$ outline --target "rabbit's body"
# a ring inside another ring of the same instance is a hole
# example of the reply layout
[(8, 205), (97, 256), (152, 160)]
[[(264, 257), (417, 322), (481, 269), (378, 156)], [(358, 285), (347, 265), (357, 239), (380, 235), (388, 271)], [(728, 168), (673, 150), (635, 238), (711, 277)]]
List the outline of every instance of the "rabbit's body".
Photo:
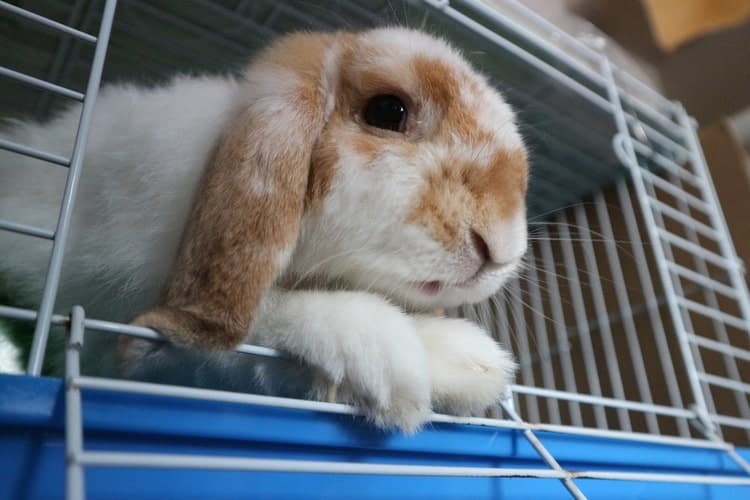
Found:
[[(149, 88), (133, 85), (120, 85), (103, 88), (98, 98), (91, 127), (55, 311), (66, 314), (74, 304), (84, 304), (90, 317), (126, 322), (155, 303), (171, 269), (198, 184), (203, 176), (209, 156), (237, 99), (238, 83), (230, 77), (195, 78), (180, 77), (163, 86)], [(66, 168), (0, 150), (0, 218), (48, 229), (55, 229), (67, 174)], [(50, 241), (0, 231), (0, 277), (17, 293), (21, 303), (34, 305), (40, 299), (51, 249)], [(7, 129), (9, 140), (69, 158), (75, 138), (81, 105), (73, 105), (46, 124), (20, 123)], [(111, 343), (89, 336), (98, 348), (85, 350), (87, 365), (95, 373), (114, 374), (117, 370)], [(59, 366), (61, 354), (52, 352), (51, 361)]]
[[(203, 177), (208, 159), (236, 99), (238, 84), (231, 78), (182, 78), (152, 89), (129, 85), (104, 87), (97, 101), (87, 147), (56, 309), (66, 313), (73, 304), (85, 304), (90, 316), (128, 322), (138, 312), (155, 303), (172, 266), (197, 187)], [(0, 213), (5, 219), (49, 229), (55, 229), (68, 169), (0, 150)], [(20, 286), (28, 297), (38, 301), (43, 285), (51, 244), (47, 241), (2, 231), (0, 235), (3, 257), (0, 261), (0, 273)], [(9, 128), (10, 140), (68, 157), (75, 138), (80, 111), (78, 104), (68, 109), (46, 124), (22, 124)]]
[[(481, 300), (494, 293), (515, 270), (525, 247), (525, 152), (509, 106), (456, 54), (440, 41), (405, 29), (379, 29), (359, 35), (295, 35), (282, 40), (258, 58), (243, 79), (181, 77), (164, 86), (148, 89), (125, 85), (103, 89), (95, 109), (56, 309), (63, 313), (81, 303), (90, 317), (126, 322), (164, 301), (166, 305), (139, 317), (136, 323), (156, 328), (181, 344), (224, 348), (235, 344), (236, 328), (252, 343), (281, 349), (306, 364), (271, 362), (239, 355), (136, 342), (124, 348), (127, 375), (149, 379), (298, 396), (323, 397), (327, 382), (340, 384), (339, 398), (358, 404), (377, 424), (411, 430), (419, 426), (433, 406), (459, 413), (479, 413), (499, 398), (515, 368), (511, 357), (478, 327), (462, 320), (419, 316), (415, 311)], [(50, 228), (55, 226), (66, 170), (0, 151), (0, 218)], [(41, 294), (50, 243), (0, 231), (0, 277), (15, 284), (32, 303)], [(54, 153), (69, 155), (80, 109), (72, 108), (45, 125), (17, 124), (8, 129), (11, 140)], [(113, 346), (101, 335), (88, 335), (85, 361), (90, 371), (106, 374), (117, 372)], [(393, 95), (402, 96), (410, 110), (404, 130), (383, 130), (381, 117), (392, 113)], [(360, 111), (369, 96), (382, 94), (391, 108)], [(409, 60), (405, 70), (388, 58)]]

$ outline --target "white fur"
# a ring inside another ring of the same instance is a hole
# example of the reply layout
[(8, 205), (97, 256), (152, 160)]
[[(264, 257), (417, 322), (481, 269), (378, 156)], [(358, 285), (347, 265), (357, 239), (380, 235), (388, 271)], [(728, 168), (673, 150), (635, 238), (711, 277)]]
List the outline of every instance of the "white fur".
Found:
[(527, 250), (527, 224), (523, 213), (516, 213), (511, 218), (497, 221), (493, 226), (489, 228), (487, 236), (488, 245), (492, 261), (498, 263), (508, 263), (517, 261), (521, 259)]
[[(412, 165), (385, 147), (373, 165), (362, 159), (348, 141), (337, 141), (340, 159), (330, 191), (321, 208), (304, 217), (297, 245), (278, 255), (286, 270), (283, 282), (309, 279), (329, 289), (313, 291), (272, 289), (266, 296), (253, 327), (252, 342), (281, 349), (310, 365), (315, 374), (279, 388), (300, 367), (227, 355), (207, 355), (163, 346), (148, 354), (131, 375), (153, 371), (157, 380), (320, 397), (325, 380), (341, 384), (341, 398), (361, 406), (376, 424), (412, 431), (429, 415), (431, 401), (456, 412), (477, 414), (497, 400), (513, 371), (512, 359), (479, 328), (462, 321), (410, 316), (411, 311), (480, 301), (495, 293), (515, 269), (515, 263), (487, 273), (469, 285), (460, 286), (476, 273), (477, 258), (465, 243), (458, 251), (444, 248), (422, 227), (404, 222), (428, 173), (443, 162), (473, 153), (459, 144), (426, 144)], [(262, 72), (251, 72), (241, 84), (230, 78), (178, 78), (161, 87), (146, 89), (127, 84), (103, 89), (96, 106), (56, 309), (66, 313), (73, 304), (82, 304), (90, 317), (126, 322), (155, 303), (173, 263), (183, 228), (208, 159), (223, 126), (240, 106), (249, 105), (261, 116), (272, 116), (280, 98), (295, 89), (297, 75), (273, 66)], [(0, 151), (0, 218), (53, 229), (67, 172), (62, 168)], [(29, 301), (38, 300), (49, 255), (49, 243), (0, 231), (0, 276), (11, 280)], [(45, 125), (22, 123), (11, 126), (6, 133), (11, 140), (54, 153), (69, 155), (80, 107), (73, 107)], [(441, 42), (408, 30), (384, 29), (370, 33), (385, 49), (379, 56), (385, 71), (400, 50), (420, 51), (455, 65), (467, 65), (460, 56)], [(495, 118), (499, 145), (521, 145), (509, 106), (497, 95), (486, 91), (487, 122)], [(521, 210), (509, 228), (498, 227), (489, 246), (496, 249), (505, 240), (503, 254), (515, 254), (526, 244)], [(100, 335), (88, 335), (85, 357), (89, 372), (113, 374), (112, 348), (102, 355)], [(321, 92), (328, 93), (325, 113), (334, 105), (336, 53), (326, 57)], [(267, 131), (281, 150), (300, 133), (297, 124), (276, 122), (280, 129)], [(255, 172), (247, 180), (250, 191), (270, 194), (275, 188), (266, 172)], [(415, 283), (440, 279), (448, 285), (436, 296), (425, 295)]]
[(19, 359), (20, 353), (14, 344), (8, 339), (3, 331), (3, 325), (0, 323), (0, 373), (6, 373), (19, 374), (23, 373), (22, 367), (20, 366)]
[(489, 407), (499, 402), (507, 385), (512, 379), (516, 366), (510, 354), (504, 350), (478, 326), (463, 319), (417, 316), (415, 320), (417, 333), (422, 340), (429, 362), (432, 402), (437, 410), (459, 415), (472, 416), (480, 416)]
[(290, 292), (277, 289), (268, 294), (254, 328), (254, 340), (260, 344), (289, 352), (322, 371), (327, 382), (339, 385), (340, 399), (365, 408), (370, 418), (379, 425), (389, 427), (394, 426), (407, 431), (415, 431), (430, 413), (430, 381), (428, 377), (428, 362), (422, 345), (416, 334), (415, 324), (409, 316), (380, 297), (364, 292), (335, 292), (313, 291)]

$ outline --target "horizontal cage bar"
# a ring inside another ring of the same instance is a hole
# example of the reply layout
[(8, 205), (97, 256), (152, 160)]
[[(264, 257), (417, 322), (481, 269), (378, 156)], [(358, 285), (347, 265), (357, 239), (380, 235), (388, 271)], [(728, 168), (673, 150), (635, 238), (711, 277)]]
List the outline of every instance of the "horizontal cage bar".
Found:
[(246, 458), (191, 455), (105, 452), (84, 452), (72, 458), (85, 466), (126, 467), (182, 468), (212, 470), (230, 470), (313, 473), (386, 475), (403, 476), (483, 477), (515, 477), (564, 478), (570, 474), (547, 469), (527, 469), (479, 467), (462, 467), (339, 462)]
[(683, 307), (691, 311), (716, 320), (728, 325), (733, 326), (741, 330), (750, 331), (750, 320), (746, 320), (730, 315), (718, 310), (690, 300), (681, 297), (677, 297), (677, 302)]
[(698, 373), (699, 379), (712, 385), (723, 387), (729, 389), (747, 394), (750, 394), (750, 384), (745, 383), (724, 377), (706, 373)]
[(44, 90), (50, 91), (60, 95), (66, 97), (79, 101), (83, 101), (84, 97), (84, 94), (50, 82), (30, 76), (3, 66), (0, 66), (0, 76), (4, 76)]
[(5, 10), (19, 16), (42, 25), (46, 27), (75, 37), (93, 44), (98, 41), (96, 37), (84, 32), (70, 27), (66, 25), (49, 19), (45, 17), (14, 5), (2, 0), (0, 0), (0, 9)]
[(689, 341), (699, 346), (712, 350), (733, 356), (735, 358), (750, 362), (750, 350), (741, 349), (725, 343), (713, 340), (694, 334), (686, 334)]
[(50, 153), (31, 147), (23, 145), (4, 139), (0, 138), (0, 149), (4, 149), (13, 152), (55, 164), (66, 167), (70, 166), (70, 160), (58, 155)]
[(734, 270), (739, 268), (739, 263), (733, 260), (706, 249), (701, 246), (686, 239), (669, 232), (661, 227), (656, 228), (658, 236), (672, 245), (680, 248), (694, 255), (712, 263), (724, 269)]
[(55, 235), (54, 231), (49, 230), (29, 225), (16, 223), (0, 219), (0, 230), (4, 230), (26, 235), (36, 237), (52, 240), (54, 239)]
[(642, 167), (640, 173), (646, 182), (662, 191), (671, 195), (680, 200), (685, 202), (693, 208), (698, 210), (703, 213), (708, 214), (712, 212), (711, 206), (702, 199), (695, 196), (687, 192), (646, 169)]
[(598, 396), (577, 393), (573, 393), (551, 389), (518, 385), (512, 385), (511, 388), (514, 393), (534, 395), (543, 397), (547, 397), (614, 408), (619, 408), (642, 412), (651, 412), (657, 414), (668, 416), (691, 419), (696, 417), (695, 413), (689, 410), (660, 405), (651, 404)]
[(712, 422), (725, 426), (747, 429), (750, 430), (750, 420), (747, 419), (723, 415), (711, 414), (710, 413), (709, 418)]
[(681, 223), (690, 229), (693, 230), (714, 241), (718, 241), (723, 236), (717, 231), (711, 227), (694, 219), (685, 213), (670, 206), (656, 199), (652, 198), (648, 200), (654, 210), (658, 210), (661, 214)]
[(636, 472), (599, 471), (593, 471), (589, 472), (576, 472), (572, 473), (573, 479), (582, 479), (587, 478), (592, 479), (613, 480), (632, 481), (703, 484), (750, 486), (750, 478), (742, 476), (716, 476), (696, 474), (695, 475), (687, 474), (654, 473)]

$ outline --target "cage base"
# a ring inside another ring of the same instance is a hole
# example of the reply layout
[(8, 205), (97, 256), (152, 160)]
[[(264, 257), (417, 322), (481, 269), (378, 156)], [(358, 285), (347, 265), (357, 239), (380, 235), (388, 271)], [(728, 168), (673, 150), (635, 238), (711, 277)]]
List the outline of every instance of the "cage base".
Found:
[[(378, 431), (353, 416), (321, 412), (83, 390), (84, 448), (87, 452), (108, 451), (253, 458), (273, 460), (326, 461), (365, 464), (385, 464), (549, 470), (519, 430), (467, 425), (432, 423), (414, 437)], [(438, 477), (367, 474), (226, 471), (179, 468), (123, 468), (90, 466), (85, 469), (87, 498), (406, 498), (563, 498), (568, 494), (557, 479), (486, 477)], [(63, 498), (65, 475), (64, 412), (64, 384), (58, 379), (0, 374), (0, 485), (0, 499)], [(704, 476), (741, 477), (742, 473), (722, 450), (540, 432), (538, 436), (566, 470), (640, 472)], [(748, 493), (748, 486), (581, 479), (575, 481), (588, 497), (739, 498)], [(739, 450), (748, 459), (750, 449)]]

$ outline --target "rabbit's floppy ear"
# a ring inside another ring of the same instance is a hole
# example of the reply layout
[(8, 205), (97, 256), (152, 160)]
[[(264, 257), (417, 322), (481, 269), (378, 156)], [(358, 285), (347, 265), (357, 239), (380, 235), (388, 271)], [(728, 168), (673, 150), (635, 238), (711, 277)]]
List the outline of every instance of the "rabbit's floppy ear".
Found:
[(197, 197), (162, 305), (136, 318), (132, 323), (156, 329), (177, 343), (215, 349), (235, 347), (247, 337), (257, 309), (266, 291), (286, 266), (296, 243), (305, 204), (312, 150), (331, 113), (337, 69), (337, 38), (333, 35), (296, 34), (281, 39), (259, 56), (249, 69), (238, 100), (238, 113), (228, 124), (216, 148)]

